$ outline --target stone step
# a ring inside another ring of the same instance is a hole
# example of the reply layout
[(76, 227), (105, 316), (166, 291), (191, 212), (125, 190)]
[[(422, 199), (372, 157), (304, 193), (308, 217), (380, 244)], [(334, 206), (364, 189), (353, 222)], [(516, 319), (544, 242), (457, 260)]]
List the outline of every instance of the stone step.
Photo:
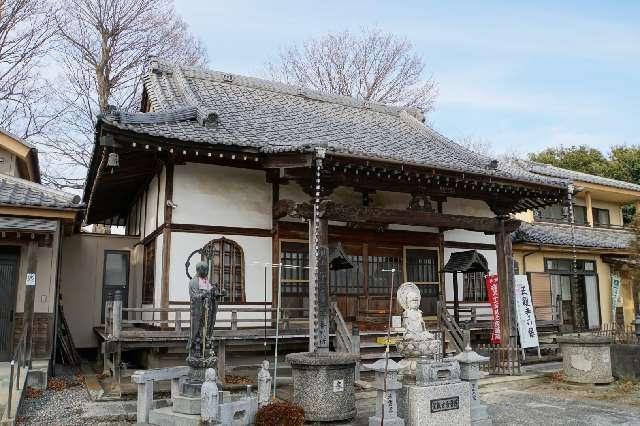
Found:
[(172, 398), (173, 407), (173, 411), (177, 413), (195, 415), (199, 415), (201, 412), (201, 397), (192, 397), (180, 395)]
[(173, 411), (172, 407), (163, 407), (165, 408), (154, 409), (149, 412), (149, 423), (154, 425), (163, 426), (200, 426), (200, 415), (192, 415), (177, 413)]

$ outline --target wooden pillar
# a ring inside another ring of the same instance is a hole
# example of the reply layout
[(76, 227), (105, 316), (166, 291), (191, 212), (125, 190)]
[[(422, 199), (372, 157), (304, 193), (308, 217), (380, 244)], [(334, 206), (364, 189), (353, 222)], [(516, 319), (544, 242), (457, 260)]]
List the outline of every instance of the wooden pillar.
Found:
[(506, 248), (506, 240), (509, 236), (504, 229), (504, 218), (500, 217), (498, 219), (499, 231), (495, 236), (496, 245), (497, 269), (499, 288), (499, 301), (501, 345), (505, 346), (511, 343), (511, 310), (513, 295), (513, 286), (508, 274), (508, 260), (512, 262), (511, 243)]
[[(272, 182), (272, 241), (272, 252), (271, 263), (275, 265), (281, 262), (280, 255), (279, 228), (278, 219), (273, 215), (273, 211), (279, 199), (279, 183), (275, 178)], [(272, 289), (271, 306), (273, 307), (277, 306), (279, 296), (278, 291), (279, 269), (272, 267), (271, 270)], [(276, 320), (276, 311), (271, 311), (272, 322)], [(265, 295), (265, 301), (266, 299), (266, 293)], [(304, 306), (298, 306), (301, 308)]]
[(458, 272), (454, 272), (453, 275), (453, 285), (454, 307), (454, 318), (457, 324), (460, 320), (459, 317), (459, 299), (458, 278)]
[(584, 193), (585, 197), (586, 219), (588, 223), (589, 226), (593, 227), (594, 225), (594, 220), (593, 215), (592, 204), (591, 193), (587, 191)]
[(35, 294), (37, 279), (37, 256), (36, 252), (37, 248), (37, 243), (34, 241), (30, 241), (27, 247), (27, 263), (24, 304), (23, 330), (26, 330), (25, 355), (26, 364), (31, 368), (32, 364), (31, 364), (33, 340), (33, 328), (34, 310)]
[[(329, 323), (330, 319), (329, 294), (329, 256), (328, 233), (328, 220), (323, 218), (319, 218), (318, 222), (312, 225), (318, 229), (313, 229), (309, 243), (309, 252), (315, 254), (316, 246), (315, 238), (317, 237), (317, 259), (314, 259), (316, 270), (310, 270), (310, 290), (309, 307), (316, 310), (317, 319), (312, 323), (314, 330), (310, 338), (314, 340), (313, 344), (316, 352), (323, 353), (329, 352)], [(311, 298), (311, 287), (314, 287), (316, 291), (314, 299)]]
[[(162, 232), (163, 236), (162, 265), (161, 296), (161, 307), (165, 308), (169, 307), (170, 275), (169, 274), (170, 270), (171, 248), (171, 228), (173, 208), (173, 190), (174, 164), (172, 160), (165, 161), (165, 189), (164, 212), (164, 227)], [(168, 312), (161, 312), (161, 319), (165, 321), (168, 319)], [(162, 328), (168, 328), (168, 323), (162, 323)]]

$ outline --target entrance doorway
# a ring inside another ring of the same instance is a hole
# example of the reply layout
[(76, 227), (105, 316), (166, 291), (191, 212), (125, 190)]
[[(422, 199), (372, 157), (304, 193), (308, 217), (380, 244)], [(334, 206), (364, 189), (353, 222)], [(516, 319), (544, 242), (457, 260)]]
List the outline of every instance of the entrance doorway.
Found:
[(19, 250), (17, 247), (11, 247), (5, 246), (0, 248), (0, 361), (9, 361), (12, 354), (12, 346), (14, 330), (14, 324), (16, 299)]
[(547, 259), (545, 263), (546, 269), (550, 272), (552, 300), (556, 301), (560, 315), (560, 324), (562, 332), (571, 332), (583, 329), (597, 329), (600, 325), (600, 312), (598, 282), (595, 267), (595, 262), (586, 260), (577, 260), (575, 269), (576, 285), (572, 286), (573, 273), (570, 259)]
[[(105, 305), (107, 300), (113, 300), (116, 291), (120, 291), (123, 307), (128, 307), (129, 273), (129, 251), (116, 250), (106, 250), (104, 256), (103, 281), (103, 292), (101, 316), (103, 323), (104, 319)], [(123, 318), (125, 317), (123, 313)]]

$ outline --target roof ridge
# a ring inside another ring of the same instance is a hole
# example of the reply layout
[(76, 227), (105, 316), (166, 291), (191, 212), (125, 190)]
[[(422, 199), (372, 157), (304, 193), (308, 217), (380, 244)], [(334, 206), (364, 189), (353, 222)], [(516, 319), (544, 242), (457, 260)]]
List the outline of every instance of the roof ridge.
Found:
[(55, 194), (61, 197), (67, 197), (73, 204), (73, 199), (78, 195), (74, 194), (71, 194), (67, 192), (48, 187), (43, 184), (38, 183), (14, 176), (9, 175), (4, 173), (0, 173), (0, 179), (5, 179), (9, 181), (27, 186), (30, 189), (38, 189), (51, 194)]
[[(587, 173), (580, 171), (559, 167), (551, 164), (543, 163), (535, 161), (527, 160), (518, 160), (532, 165), (541, 167), (545, 169), (553, 169), (566, 172), (589, 177), (593, 177), (614, 183), (622, 184), (627, 185), (631, 185), (637, 187), (637, 190), (640, 191), (640, 185), (636, 183), (620, 180), (598, 175)], [(545, 174), (543, 171), (532, 171), (535, 173), (541, 174)], [(551, 174), (546, 174), (547, 176), (558, 177)]]
[(211, 79), (221, 83), (232, 84), (296, 96), (302, 96), (312, 100), (334, 103), (349, 107), (365, 109), (396, 116), (404, 112), (414, 117), (419, 121), (424, 118), (422, 111), (414, 107), (401, 107), (370, 101), (357, 99), (351, 96), (333, 94), (290, 84), (249, 76), (177, 64), (158, 58), (152, 58), (149, 62), (149, 72), (154, 74), (160, 72), (175, 72), (179, 70), (185, 77)]

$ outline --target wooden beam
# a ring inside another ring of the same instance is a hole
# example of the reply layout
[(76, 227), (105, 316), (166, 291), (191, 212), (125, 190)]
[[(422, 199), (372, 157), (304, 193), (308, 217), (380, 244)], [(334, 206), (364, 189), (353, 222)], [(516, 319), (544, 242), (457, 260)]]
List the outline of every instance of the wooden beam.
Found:
[(590, 227), (594, 227), (594, 220), (593, 216), (592, 203), (591, 194), (589, 191), (585, 191), (584, 194), (585, 198), (586, 218), (587, 222)]
[(309, 153), (283, 153), (281, 154), (276, 154), (264, 159), (262, 163), (264, 168), (271, 169), (307, 167), (311, 167), (313, 160), (313, 155)]
[[(165, 210), (163, 236), (162, 265), (161, 296), (161, 307), (169, 307), (169, 295), (170, 279), (169, 275), (170, 269), (171, 247), (171, 230), (170, 226), (172, 218), (172, 207), (169, 206), (172, 202), (173, 192), (174, 166), (172, 161), (165, 162), (165, 193), (164, 202)], [(165, 312), (160, 314), (162, 320), (168, 319), (167, 313)], [(158, 199), (161, 197), (158, 191)], [(160, 174), (157, 175), (159, 180)], [(156, 218), (158, 213), (156, 210)]]
[(31, 367), (31, 358), (33, 343), (33, 325), (34, 311), (35, 293), (37, 281), (37, 246), (35, 242), (30, 242), (27, 246), (27, 264), (25, 288), (23, 326), (23, 330), (26, 330), (26, 335), (25, 358), (28, 363), (28, 366)]
[[(335, 203), (331, 201), (323, 201), (320, 206), (320, 217), (325, 219), (353, 223), (397, 224), (418, 226), (439, 227), (454, 229), (460, 229), (488, 233), (500, 233), (499, 221), (493, 218), (431, 213), (410, 210), (386, 209), (357, 206), (349, 206)], [(308, 203), (296, 203), (290, 200), (281, 200), (275, 205), (273, 215), (277, 218), (286, 215), (308, 219), (313, 218), (313, 206)], [(521, 222), (515, 219), (505, 219), (502, 227), (507, 232), (511, 232), (518, 228)]]
[(38, 207), (24, 207), (2, 206), (0, 209), (0, 215), (43, 218), (52, 219), (60, 219), (72, 222), (75, 218), (78, 211), (75, 210), (60, 209), (62, 210), (49, 209)]

